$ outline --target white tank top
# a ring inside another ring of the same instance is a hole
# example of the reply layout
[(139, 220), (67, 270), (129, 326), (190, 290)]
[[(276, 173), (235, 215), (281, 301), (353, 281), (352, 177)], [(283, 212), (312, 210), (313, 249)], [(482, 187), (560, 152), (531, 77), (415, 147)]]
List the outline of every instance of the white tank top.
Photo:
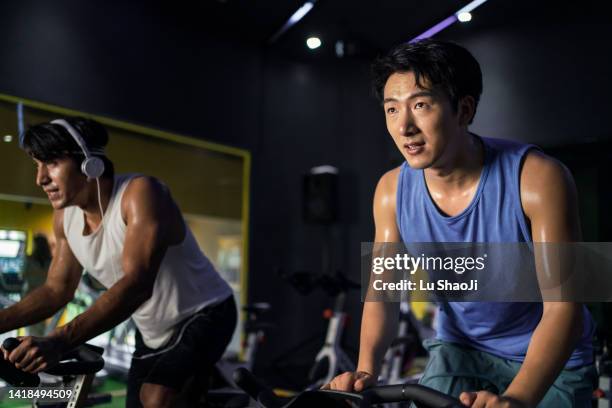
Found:
[[(207, 306), (214, 305), (228, 298), (232, 293), (232, 289), (220, 276), (206, 256), (202, 253), (189, 228), (185, 224), (186, 232), (183, 242), (168, 248), (160, 266), (154, 285), (152, 297), (139, 307), (131, 316), (142, 335), (144, 343), (149, 347), (155, 349), (164, 345), (172, 335), (174, 326), (188, 316)], [(84, 212), (77, 206), (64, 208), (64, 232), (71, 250), (84, 269), (108, 288), (123, 276), (121, 261), (125, 239), (126, 225), (121, 214), (121, 200), (130, 179), (140, 176), (136, 174), (116, 175), (112, 193), (104, 218), (104, 222), (92, 234), (84, 235)]]

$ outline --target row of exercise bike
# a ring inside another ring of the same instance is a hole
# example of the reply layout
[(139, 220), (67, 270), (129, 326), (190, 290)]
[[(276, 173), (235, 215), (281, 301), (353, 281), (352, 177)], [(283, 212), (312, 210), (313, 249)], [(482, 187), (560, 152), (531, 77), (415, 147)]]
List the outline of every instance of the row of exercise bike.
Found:
[[(354, 370), (354, 365), (342, 346), (341, 340), (347, 317), (344, 309), (347, 293), (351, 290), (360, 288), (358, 284), (349, 280), (340, 273), (334, 276), (299, 273), (282, 276), (299, 292), (306, 295), (320, 288), (334, 298), (334, 308), (327, 313), (328, 323), (324, 343), (317, 355), (308, 376), (309, 386), (301, 393), (285, 394), (281, 397), (252, 374), (258, 348), (268, 333), (274, 330), (274, 325), (266, 321), (265, 316), (271, 308), (268, 303), (257, 303), (244, 306), (245, 319), (243, 329), (244, 336), (243, 351), (240, 355), (227, 356), (216, 365), (215, 385), (202, 396), (202, 406), (243, 407), (309, 407), (317, 404), (327, 407), (368, 406), (382, 404), (395, 407), (407, 406), (410, 400), (418, 407), (462, 407), (457, 399), (416, 384), (419, 374), (406, 375), (407, 369), (423, 339), (433, 334), (415, 318), (407, 301), (401, 304), (400, 322), (397, 336), (384, 358), (378, 385), (361, 393), (345, 393), (318, 389), (328, 382), (339, 372)], [(129, 321), (114, 329), (107, 338), (107, 343), (94, 345), (86, 344), (66, 354), (65, 359), (39, 376), (22, 372), (4, 360), (0, 361), (0, 377), (7, 385), (0, 388), (0, 397), (13, 387), (30, 387), (51, 388), (60, 386), (71, 391), (68, 401), (48, 401), (44, 399), (32, 399), (32, 407), (83, 407), (107, 403), (112, 399), (109, 393), (98, 394), (89, 392), (93, 383), (104, 379), (109, 373), (126, 377), (132, 349), (129, 339), (133, 336), (134, 325)], [(87, 302), (77, 296), (75, 302), (80, 307), (86, 307), (99, 292), (87, 278), (83, 280), (79, 293), (86, 294)], [(13, 338), (4, 339), (3, 347), (8, 350), (16, 346), (17, 340)], [(10, 304), (10, 300), (0, 297), (0, 303)]]
[[(253, 391), (252, 385), (262, 383), (243, 379), (250, 379), (258, 348), (268, 332), (276, 326), (264, 320), (271, 306), (265, 302), (243, 306), (245, 317), (243, 329), (244, 340), (242, 353), (227, 356), (217, 363), (214, 387), (203, 398), (207, 406), (238, 406), (263, 405), (256, 400), (268, 401), (269, 406), (275, 406), (270, 397), (272, 393), (265, 387), (257, 392)], [(94, 383), (101, 383), (110, 375), (126, 379), (133, 345), (134, 324), (129, 320), (114, 329), (103, 338), (93, 339), (92, 343), (72, 352), (69, 357), (85, 356), (97, 361), (95, 375), (91, 371), (92, 364), (76, 365), (59, 376), (55, 367), (37, 377), (37, 382), (30, 378), (28, 384), (36, 382), (37, 386), (73, 388), (84, 381), (90, 386), (78, 386), (85, 407), (105, 403), (111, 400), (111, 394), (88, 394), (86, 390)], [(308, 396), (340, 371), (354, 369), (353, 364), (342, 347), (341, 340), (347, 318), (344, 307), (347, 292), (360, 286), (340, 274), (333, 276), (300, 273), (282, 276), (304, 295), (321, 288), (334, 298), (335, 307), (327, 312), (328, 323), (325, 340), (309, 374)], [(416, 335), (410, 332), (414, 329), (414, 318), (408, 309), (403, 309), (398, 339), (390, 349), (383, 366), (382, 384), (402, 383), (402, 370), (406, 352), (412, 343), (416, 342)], [(101, 288), (85, 274), (70, 308), (82, 311), (91, 304), (100, 293)], [(0, 369), (0, 402), (12, 387), (25, 384), (22, 376), (3, 360)], [(43, 407), (80, 406), (67, 404), (60, 404), (34, 400), (31, 405)], [(61, 310), (47, 325), (46, 333), (60, 323)], [(0, 293), (0, 303), (5, 307), (15, 302)], [(240, 387), (246, 383), (250, 394)], [(92, 349), (98, 352), (93, 359)], [(236, 380), (236, 373), (243, 373), (238, 376), (241, 380)], [(104, 351), (104, 360), (100, 357)]]
[[(377, 404), (413, 401), (418, 407), (429, 408), (457, 408), (462, 406), (456, 399), (426, 387), (414, 384), (379, 386), (373, 387), (361, 393), (353, 393), (323, 390), (307, 390), (294, 397), (279, 397), (245, 368), (237, 368), (233, 374), (233, 380), (237, 387), (244, 391), (246, 404), (266, 408), (295, 407), (310, 407), (317, 404), (327, 407), (344, 407), (352, 405), (365, 408)], [(104, 362), (102, 357), (103, 349), (86, 344), (65, 354), (58, 364), (46, 370), (48, 374), (70, 378), (70, 382), (63, 384), (70, 387), (70, 396), (67, 402), (33, 402), (33, 407), (56, 407), (79, 408), (89, 406), (96, 403), (88, 393), (95, 374), (103, 368)], [(0, 376), (8, 383), (17, 387), (40, 387), (40, 375), (27, 373), (16, 368), (11, 364), (3, 360), (0, 364)], [(6, 350), (13, 350), (20, 342), (15, 338), (7, 338), (2, 345)]]

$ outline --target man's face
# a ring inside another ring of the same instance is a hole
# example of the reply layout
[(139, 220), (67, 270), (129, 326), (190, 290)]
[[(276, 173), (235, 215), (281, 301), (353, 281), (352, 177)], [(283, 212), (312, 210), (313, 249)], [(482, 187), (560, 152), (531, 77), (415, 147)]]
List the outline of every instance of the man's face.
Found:
[(448, 97), (440, 92), (430, 89), (425, 89), (417, 86), (414, 74), (410, 72), (399, 72), (391, 75), (385, 83), (383, 101), (387, 128), (399, 150), (412, 168), (423, 169), (440, 164), (440, 159), (450, 154), (448, 147), (458, 138), (454, 137), (463, 130), (457, 114), (454, 110)]
[(62, 158), (44, 162), (34, 159), (37, 169), (36, 184), (41, 187), (48, 197), (51, 204), (54, 209), (61, 209), (76, 204), (76, 199), (78, 194), (83, 191), (86, 184), (86, 178), (81, 172), (74, 160), (67, 158)]

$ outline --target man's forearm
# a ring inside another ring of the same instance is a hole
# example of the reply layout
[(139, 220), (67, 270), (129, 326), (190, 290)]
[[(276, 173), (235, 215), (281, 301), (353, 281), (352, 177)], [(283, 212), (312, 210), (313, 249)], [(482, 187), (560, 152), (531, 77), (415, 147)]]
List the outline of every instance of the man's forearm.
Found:
[(67, 324), (54, 330), (49, 336), (60, 337), (63, 341), (67, 349), (75, 347), (98, 335), (103, 333), (111, 329), (126, 319), (150, 297), (151, 293), (128, 279), (124, 277), (100, 296), (90, 308)]
[(63, 294), (58, 292), (45, 284), (43, 284), (33, 290), (20, 301), (6, 309), (0, 310), (0, 333), (4, 333), (22, 327), (37, 323), (52, 316), (70, 300)]
[(390, 344), (397, 335), (399, 308), (398, 303), (388, 302), (365, 302), (364, 306), (361, 329), (359, 356), (359, 360), (357, 371), (364, 371), (376, 376), (378, 376), (383, 358)]
[(549, 309), (545, 310), (541, 320), (533, 334), (526, 357), (518, 373), (504, 394), (519, 400), (530, 406), (534, 406), (538, 404), (564, 367), (583, 331), (583, 316), (582, 305), (574, 303), (558, 303), (552, 305)]

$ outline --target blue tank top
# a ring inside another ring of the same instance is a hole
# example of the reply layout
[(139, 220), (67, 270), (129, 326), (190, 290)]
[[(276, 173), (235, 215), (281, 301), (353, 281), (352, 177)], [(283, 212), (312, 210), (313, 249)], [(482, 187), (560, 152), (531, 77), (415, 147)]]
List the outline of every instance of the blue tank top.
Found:
[[(521, 204), (519, 183), (521, 163), (528, 150), (535, 147), (501, 139), (481, 138), (485, 149), (485, 159), (477, 190), (470, 204), (457, 216), (446, 216), (439, 211), (429, 194), (423, 171), (410, 168), (405, 161), (401, 166), (397, 189), (397, 222), (403, 242), (531, 242), (531, 236)], [(510, 360), (523, 361), (533, 332), (542, 317), (542, 303), (478, 302), (445, 302), (440, 305), (437, 328), (437, 337), (442, 340), (466, 344), (474, 348)], [(574, 368), (592, 363), (592, 338), (594, 326), (590, 313), (584, 306), (584, 329), (582, 338), (567, 363), (565, 368)]]

